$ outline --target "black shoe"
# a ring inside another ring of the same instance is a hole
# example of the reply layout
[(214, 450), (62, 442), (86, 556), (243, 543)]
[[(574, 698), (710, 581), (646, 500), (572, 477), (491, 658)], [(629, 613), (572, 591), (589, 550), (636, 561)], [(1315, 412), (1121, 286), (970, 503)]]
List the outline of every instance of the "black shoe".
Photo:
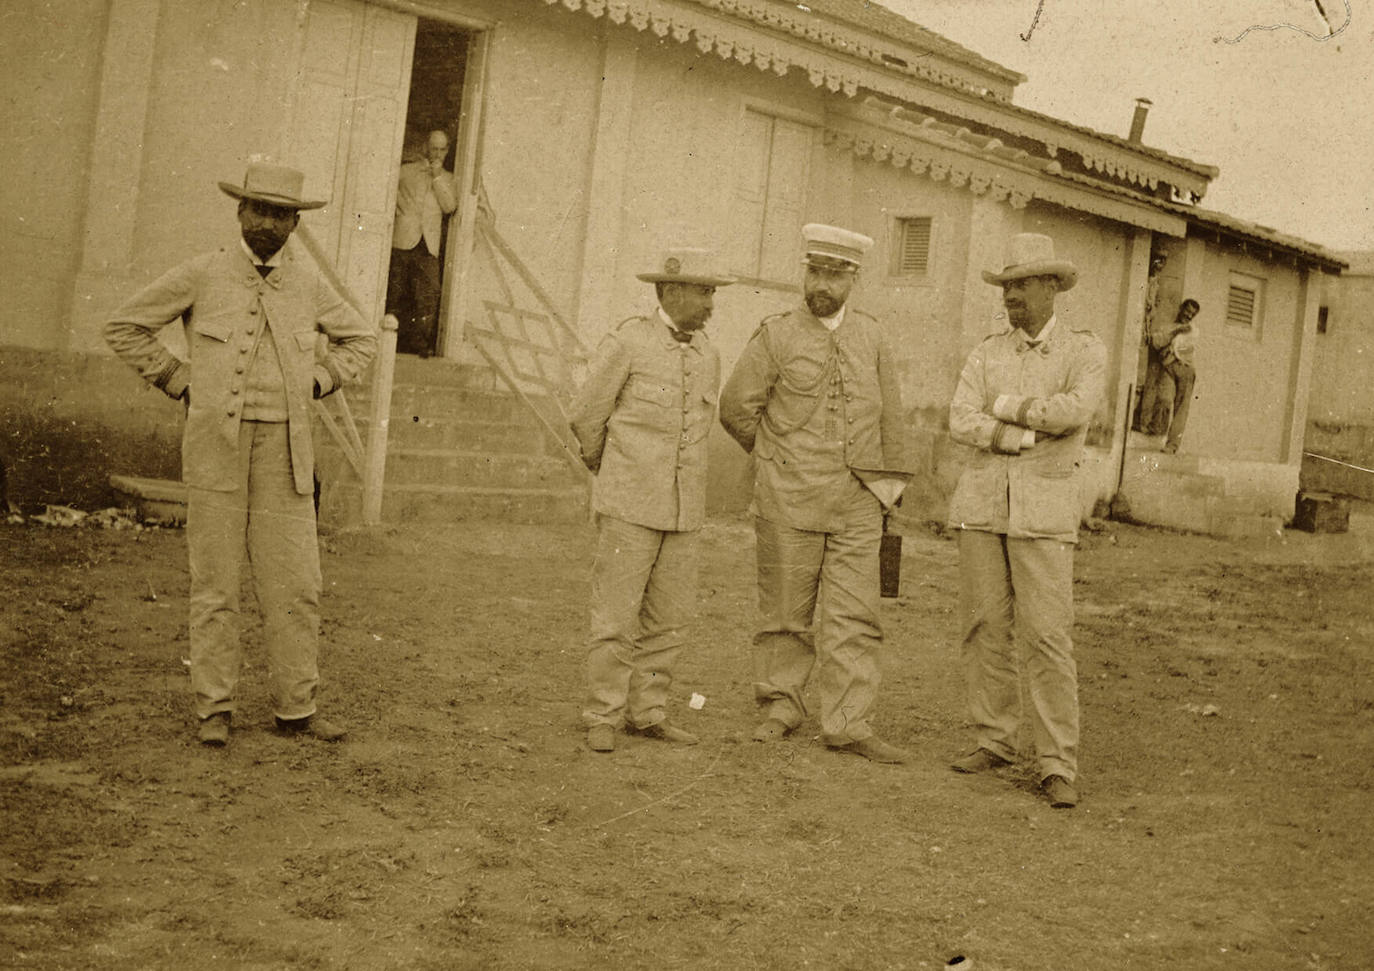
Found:
[(1079, 800), (1079, 795), (1075, 787), (1065, 778), (1059, 775), (1051, 775), (1044, 779), (1041, 784), (1042, 789), (1052, 808), (1072, 808), (1076, 806)]
[(200, 721), (198, 732), (200, 744), (211, 747), (224, 747), (229, 740), (231, 716), (230, 712), (225, 711), (213, 714)]
[(840, 752), (848, 752), (859, 755), (872, 761), (890, 764), (900, 764), (906, 762), (908, 758), (908, 753), (901, 749), (874, 736), (841, 745), (829, 746), (832, 750)]
[(279, 717), (275, 719), (277, 730), (282, 733), (292, 735), (306, 735), (323, 741), (334, 742), (343, 739), (347, 733), (346, 729), (317, 716), (309, 716), (299, 719), (283, 719)]
[(770, 717), (756, 727), (752, 735), (752, 740), (760, 742), (768, 742), (780, 740), (790, 733), (791, 729), (786, 723), (779, 719)]
[(952, 763), (951, 767), (954, 771), (962, 773), (977, 773), (997, 769), (1009, 764), (1009, 761), (985, 748), (980, 747), (968, 755)]
[(587, 737), (588, 747), (594, 752), (610, 752), (615, 750), (615, 730), (610, 724), (598, 724), (590, 727), (587, 731)]
[(695, 735), (664, 721), (641, 728), (631, 728), (630, 731), (644, 737), (686, 745), (693, 745), (698, 743), (700, 739)]

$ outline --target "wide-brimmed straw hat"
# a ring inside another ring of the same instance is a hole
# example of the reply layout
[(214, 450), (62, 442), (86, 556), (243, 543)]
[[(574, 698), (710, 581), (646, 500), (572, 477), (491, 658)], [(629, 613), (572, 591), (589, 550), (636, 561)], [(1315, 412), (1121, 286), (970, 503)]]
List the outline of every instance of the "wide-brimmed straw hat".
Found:
[(1053, 240), (1049, 236), (1031, 233), (1023, 233), (1013, 236), (1009, 242), (1005, 264), (1001, 272), (983, 271), (982, 275), (985, 282), (999, 286), (1009, 281), (1044, 275), (1052, 275), (1058, 278), (1060, 291), (1069, 290), (1077, 283), (1078, 270), (1071, 261), (1055, 259)]
[(268, 163), (256, 162), (248, 165), (242, 186), (224, 182), (217, 183), (223, 192), (237, 199), (249, 199), (297, 210), (317, 209), (326, 205), (326, 201), (306, 200), (302, 198), (304, 175), (300, 171), (287, 167)]
[(637, 274), (639, 280), (652, 283), (671, 282), (714, 287), (726, 286), (736, 282), (736, 278), (727, 273), (718, 265), (713, 251), (702, 248), (672, 248), (665, 251), (659, 264), (660, 270)]

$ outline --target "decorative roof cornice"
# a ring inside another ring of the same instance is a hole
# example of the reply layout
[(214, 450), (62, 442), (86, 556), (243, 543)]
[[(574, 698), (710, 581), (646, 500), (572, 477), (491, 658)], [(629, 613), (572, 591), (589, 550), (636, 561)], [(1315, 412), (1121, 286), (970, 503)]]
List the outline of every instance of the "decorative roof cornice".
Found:
[(938, 112), (1044, 145), (1048, 155), (1054, 157), (1064, 150), (1080, 156), (1086, 168), (1153, 190), (1161, 182), (1201, 196), (1211, 180), (1219, 174), (1217, 168), (1170, 156), (1164, 152), (1075, 125), (1012, 104), (972, 97), (964, 93), (934, 88), (909, 86), (905, 93), (893, 97), (906, 105)]
[(868, 32), (813, 15), (804, 5), (784, 5), (761, 0), (543, 0), (547, 3), (630, 26), (685, 44), (692, 43), (704, 54), (714, 51), (719, 57), (783, 76), (793, 67), (804, 70), (813, 85), (856, 98), (861, 89), (1043, 144), (1051, 157), (1063, 149), (1077, 154), (1088, 169), (1153, 190), (1161, 182), (1201, 197), (1217, 169), (1016, 106), (1010, 102), (1010, 88), (1001, 93), (985, 85), (988, 74), (936, 53), (908, 63), (894, 64), (890, 56), (896, 49), (874, 44)]
[(863, 159), (883, 163), (1022, 209), (1033, 199), (1180, 238), (1186, 232), (1186, 222), (1177, 215), (1163, 210), (1150, 198), (1127, 190), (1101, 186), (1092, 180), (1080, 177), (1069, 182), (1059, 180), (1064, 174), (1059, 161), (1005, 145), (1001, 141), (871, 97), (847, 114), (832, 116), (825, 128), (824, 141)]
[(935, 55), (976, 71), (984, 82), (976, 87), (988, 87), (987, 81), (994, 81), (995, 96), (1000, 100), (1009, 100), (1013, 87), (1027, 79), (1024, 75), (993, 61), (870, 0), (807, 0), (803, 4), (785, 0), (691, 0), (704, 6), (731, 12), (737, 16), (799, 35), (820, 37), (828, 46), (849, 50), (862, 58), (892, 65), (891, 55), (905, 53), (923, 57)]
[(792, 66), (805, 70), (812, 85), (853, 96), (863, 87), (901, 98), (917, 81), (961, 91), (990, 103), (1009, 102), (1011, 85), (989, 86), (991, 74), (934, 51), (908, 62), (893, 56), (912, 49), (899, 43), (875, 44), (867, 31), (816, 16), (798, 7), (755, 0), (543, 0), (546, 4), (631, 26), (684, 44), (693, 43), (701, 51), (784, 76)]

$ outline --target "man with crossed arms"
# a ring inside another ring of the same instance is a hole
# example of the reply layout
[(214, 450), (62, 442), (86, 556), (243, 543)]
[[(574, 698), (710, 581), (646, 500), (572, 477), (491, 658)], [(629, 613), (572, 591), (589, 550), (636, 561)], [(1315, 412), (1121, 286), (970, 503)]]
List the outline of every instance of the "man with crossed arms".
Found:
[(960, 773), (983, 772), (1009, 764), (1016, 755), (1014, 742), (1020, 717), (1019, 680), (1022, 657), (1028, 673), (1032, 728), (1042, 789), (1053, 808), (1075, 806), (1079, 725), (1076, 667), (1071, 642), (1073, 550), (1081, 511), (1075, 475), (1090, 421), (1104, 395), (1106, 354), (1103, 344), (1091, 331), (1073, 329), (1055, 315), (1055, 296), (1074, 287), (1078, 272), (1071, 262), (1056, 259), (1050, 237), (1027, 233), (1013, 236), (1002, 272), (983, 272), (984, 281), (1000, 287), (1011, 327), (986, 338), (968, 355), (948, 413), (951, 439), (973, 449), (950, 503), (949, 526), (958, 530), (964, 660), (970, 716), (977, 733), (978, 748), (951, 766)]

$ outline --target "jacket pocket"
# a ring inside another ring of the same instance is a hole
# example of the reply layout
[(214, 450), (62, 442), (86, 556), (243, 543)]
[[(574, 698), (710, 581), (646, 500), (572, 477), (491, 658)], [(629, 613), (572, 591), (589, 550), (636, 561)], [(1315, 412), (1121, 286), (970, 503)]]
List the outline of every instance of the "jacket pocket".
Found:
[(1013, 525), (1032, 535), (1057, 536), (1075, 534), (1079, 520), (1079, 499), (1077, 478), (1070, 473), (1047, 474), (1032, 472), (1019, 477), (1013, 488), (1012, 499), (1014, 507), (1012, 513)]
[(625, 392), (628, 397), (666, 409), (672, 407), (679, 393), (676, 389), (651, 380), (635, 379), (630, 382)]
[(961, 474), (949, 505), (948, 522), (952, 527), (989, 528), (999, 525), (1005, 518), (1007, 507), (1007, 484), (1004, 461), (997, 461), (997, 457), (975, 454)]
[(621, 404), (613, 417), (616, 424), (650, 429), (661, 432), (678, 431), (682, 423), (680, 391), (659, 381), (640, 378), (630, 381), (623, 392)]
[(226, 317), (214, 317), (207, 319), (197, 319), (194, 328), (195, 333), (222, 343), (227, 342), (234, 330), (233, 321)]
[(802, 356), (798, 356), (788, 361), (783, 365), (779, 378), (780, 383), (788, 392), (804, 395), (816, 395), (822, 390), (826, 373), (825, 362)]

